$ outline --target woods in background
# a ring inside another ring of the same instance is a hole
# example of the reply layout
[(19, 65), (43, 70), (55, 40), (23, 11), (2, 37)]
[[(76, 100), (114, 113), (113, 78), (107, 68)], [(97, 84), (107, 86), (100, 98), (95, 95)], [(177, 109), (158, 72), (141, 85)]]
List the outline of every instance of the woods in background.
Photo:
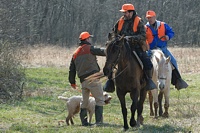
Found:
[(0, 40), (20, 43), (25, 44), (31, 44), (31, 45), (40, 43), (51, 44), (57, 44), (69, 47), (78, 44), (77, 36), (83, 31), (88, 31), (96, 36), (93, 39), (93, 43), (102, 44), (102, 45), (106, 42), (108, 33), (110, 32), (112, 27), (120, 16), (123, 16), (119, 11), (124, 3), (130, 2), (134, 5), (139, 16), (146, 22), (145, 15), (147, 10), (151, 9), (157, 12), (157, 17), (158, 19), (167, 23), (175, 30), (175, 36), (170, 43), (181, 47), (188, 46), (200, 46), (200, 34), (199, 30), (200, 24), (200, 16), (199, 12), (200, 4), (199, 0), (186, 1), (180, 0), (173, 1), (171, 0), (131, 0), (127, 1), (93, 0), (0, 0)]

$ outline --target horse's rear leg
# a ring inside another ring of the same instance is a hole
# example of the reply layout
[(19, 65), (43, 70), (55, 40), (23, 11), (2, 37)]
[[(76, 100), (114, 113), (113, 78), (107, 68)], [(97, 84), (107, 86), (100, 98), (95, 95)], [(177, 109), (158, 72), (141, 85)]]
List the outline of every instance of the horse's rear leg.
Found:
[(158, 95), (159, 109), (159, 116), (162, 116), (163, 112), (162, 106), (163, 92), (160, 91), (159, 95)]
[(149, 98), (150, 112), (150, 116), (154, 116), (153, 105), (153, 96), (151, 92), (152, 91), (148, 91)]

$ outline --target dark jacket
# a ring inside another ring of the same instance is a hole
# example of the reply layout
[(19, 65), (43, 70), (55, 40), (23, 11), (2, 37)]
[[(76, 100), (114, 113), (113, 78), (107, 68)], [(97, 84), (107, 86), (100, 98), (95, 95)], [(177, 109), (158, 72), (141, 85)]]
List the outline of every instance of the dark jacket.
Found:
[(132, 44), (138, 44), (143, 50), (144, 51), (148, 50), (148, 45), (146, 43), (146, 33), (143, 21), (141, 20), (143, 19), (140, 20), (137, 28), (137, 32), (134, 32), (133, 29), (134, 20), (137, 15), (133, 15), (131, 19), (127, 20), (124, 20), (124, 23), (121, 31), (118, 31), (118, 26), (119, 20), (118, 20), (113, 29), (113, 33), (116, 37), (118, 35), (123, 36), (121, 35), (130, 36), (134, 36), (132, 37), (134, 38), (130, 39), (129, 43)]
[(86, 41), (82, 41), (81, 40), (80, 45), (75, 51), (71, 60), (70, 66), (69, 69), (69, 81), (71, 84), (75, 84), (76, 82), (75, 78), (77, 72), (78, 77), (80, 78), (80, 82), (83, 82), (85, 78), (95, 73), (100, 71), (100, 68), (97, 62), (97, 60), (96, 55), (103, 56), (105, 56), (105, 49), (103, 48), (98, 48), (94, 46), (90, 46), (92, 45), (88, 42)]

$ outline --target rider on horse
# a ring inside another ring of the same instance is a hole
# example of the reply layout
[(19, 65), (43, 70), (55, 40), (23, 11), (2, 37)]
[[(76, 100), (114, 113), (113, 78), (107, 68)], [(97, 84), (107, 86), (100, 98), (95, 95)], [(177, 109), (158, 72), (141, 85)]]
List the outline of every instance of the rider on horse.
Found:
[(172, 54), (167, 48), (167, 41), (171, 39), (174, 35), (174, 33), (171, 27), (167, 24), (163, 22), (156, 20), (156, 14), (154, 11), (150, 10), (146, 12), (146, 17), (148, 20), (147, 24), (146, 25), (146, 34), (148, 45), (149, 43), (150, 50), (157, 48), (160, 48), (165, 55), (166, 57), (170, 56), (172, 65), (173, 65), (174, 69), (172, 72), (172, 78), (171, 83), (179, 90), (183, 88), (187, 88), (188, 86), (188, 84), (182, 79), (178, 69), (178, 66), (175, 58)]
[(135, 46), (136, 47), (135, 51), (139, 57), (142, 62), (144, 66), (144, 72), (146, 76), (147, 85), (146, 86), (146, 90), (151, 90), (156, 88), (156, 86), (152, 80), (152, 68), (153, 66), (149, 56), (147, 55), (146, 51), (148, 50), (148, 46), (146, 44), (146, 34), (143, 22), (139, 16), (138, 18), (138, 16), (133, 5), (131, 4), (124, 4), (121, 10), (119, 11), (124, 13), (124, 14), (117, 22), (114, 27), (113, 30), (112, 35), (113, 33), (115, 37), (119, 35), (121, 35), (119, 36), (125, 35), (126, 40), (128, 40), (128, 43), (132, 45), (132, 46), (129, 47)]

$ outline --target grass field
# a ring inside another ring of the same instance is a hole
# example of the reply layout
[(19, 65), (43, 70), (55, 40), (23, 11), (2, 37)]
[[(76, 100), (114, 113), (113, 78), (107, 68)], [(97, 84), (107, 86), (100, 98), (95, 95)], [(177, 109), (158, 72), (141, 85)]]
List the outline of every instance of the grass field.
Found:
[[(118, 98), (116, 96), (115, 92), (111, 93), (112, 99), (109, 105), (104, 106), (104, 118), (105, 126), (99, 127), (82, 127), (78, 114), (74, 119), (75, 125), (67, 127), (65, 123), (58, 125), (58, 120), (65, 120), (66, 114), (66, 105), (64, 101), (56, 99), (60, 95), (64, 95), (68, 97), (75, 95), (81, 95), (80, 90), (74, 90), (69, 86), (68, 79), (68, 67), (72, 52), (74, 48), (69, 49), (52, 46), (36, 46), (34, 47), (27, 47), (17, 56), (21, 56), (23, 61), (23, 65), (27, 67), (26, 72), (27, 81), (25, 82), (24, 91), (24, 96), (22, 101), (17, 101), (13, 103), (0, 105), (0, 132), (5, 133), (80, 133), (98, 133), (117, 133), (122, 132), (123, 122), (121, 110)], [(186, 133), (190, 132), (197, 133), (200, 131), (200, 81), (199, 83), (200, 75), (199, 58), (200, 52), (200, 48), (170, 48), (175, 57), (177, 57), (178, 64), (183, 77), (189, 83), (189, 88), (184, 90), (178, 91), (171, 86), (169, 118), (161, 118), (155, 119), (149, 116), (149, 108), (148, 99), (145, 101), (143, 114), (144, 118), (144, 125), (138, 128), (131, 128), (126, 132), (157, 133)], [(128, 94), (126, 97), (127, 101), (128, 117), (130, 119), (130, 106), (131, 102)], [(104, 58), (98, 58), (100, 66), (102, 67), (104, 63)], [(94, 122), (94, 116), (92, 121)], [(77, 84), (80, 85), (79, 81)]]

